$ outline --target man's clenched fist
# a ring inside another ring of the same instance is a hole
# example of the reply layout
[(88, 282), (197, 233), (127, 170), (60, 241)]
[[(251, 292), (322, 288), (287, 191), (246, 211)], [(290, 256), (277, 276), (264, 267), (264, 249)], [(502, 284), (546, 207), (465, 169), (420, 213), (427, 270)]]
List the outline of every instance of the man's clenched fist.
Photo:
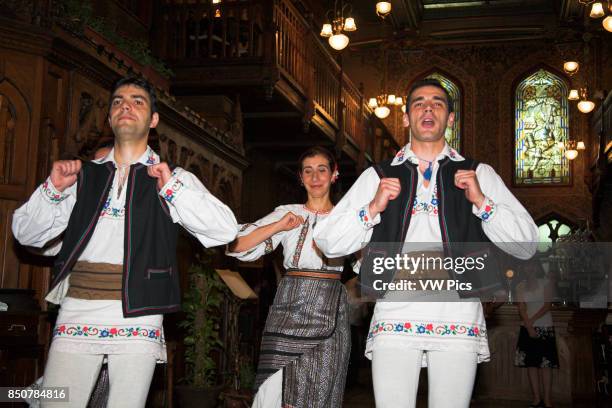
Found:
[(50, 178), (52, 184), (58, 191), (63, 192), (67, 188), (73, 185), (77, 180), (78, 173), (80, 172), (82, 164), (80, 160), (61, 160), (53, 163)]
[(455, 174), (454, 180), (455, 184), (458, 188), (463, 189), (465, 192), (466, 199), (476, 206), (477, 208), (481, 207), (485, 199), (485, 197), (480, 187), (477, 176), (475, 171), (471, 170), (458, 170)]
[(393, 200), (398, 197), (401, 191), (401, 186), (399, 178), (381, 178), (378, 189), (374, 198), (369, 205), (369, 212), (372, 219), (385, 210), (390, 200)]
[(172, 176), (172, 173), (167, 163), (166, 162), (162, 162), (157, 164), (152, 165), (147, 168), (148, 175), (152, 177), (157, 179), (157, 185), (159, 190), (169, 181)]

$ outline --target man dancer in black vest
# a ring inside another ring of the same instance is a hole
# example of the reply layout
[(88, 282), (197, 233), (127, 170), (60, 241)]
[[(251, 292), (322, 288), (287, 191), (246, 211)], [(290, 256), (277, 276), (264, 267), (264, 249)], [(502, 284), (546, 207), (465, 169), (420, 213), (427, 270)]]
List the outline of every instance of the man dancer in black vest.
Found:
[[(454, 124), (453, 99), (437, 80), (427, 79), (415, 83), (407, 95), (407, 120), (411, 134), (411, 143), (403, 147), (394, 158), (364, 172), (328, 217), (317, 225), (314, 234), (316, 245), (328, 257), (343, 256), (361, 249), (364, 243), (413, 243), (413, 247), (424, 243), (439, 248), (442, 243), (480, 242), (504, 242), (503, 249), (519, 258), (530, 258), (536, 250), (537, 228), (529, 214), (504, 185), (501, 179), (490, 166), (463, 157), (446, 143), (444, 136), (446, 128)], [(489, 360), (490, 356), (482, 307), (479, 301), (461, 302), (455, 291), (438, 298), (439, 293), (425, 292), (419, 301), (405, 301), (411, 297), (392, 302), (388, 296), (376, 302), (366, 345), (366, 356), (372, 360), (372, 373), (377, 408), (410, 408), (415, 406), (420, 369), (428, 366), (429, 408), (469, 407), (477, 363)], [(362, 279), (374, 271), (365, 265), (361, 269)]]
[(233, 240), (237, 232), (237, 223), (231, 210), (212, 195), (194, 175), (180, 168), (171, 170), (147, 144), (149, 132), (159, 122), (154, 89), (143, 79), (125, 78), (116, 83), (111, 94), (108, 119), (115, 136), (114, 148), (102, 158), (89, 162), (75, 160), (55, 162), (48, 178), (14, 214), (12, 227), (15, 237), (23, 245), (41, 247), (63, 233), (63, 241), (53, 269), (53, 276), (47, 300), (61, 305), (44, 374), (43, 387), (68, 387), (69, 403), (48, 402), (50, 406), (85, 407), (104, 357), (109, 361), (109, 407), (144, 407), (156, 362), (166, 360), (162, 323), (164, 313), (178, 311), (181, 302), (176, 250), (179, 223), (207, 247), (225, 244)]

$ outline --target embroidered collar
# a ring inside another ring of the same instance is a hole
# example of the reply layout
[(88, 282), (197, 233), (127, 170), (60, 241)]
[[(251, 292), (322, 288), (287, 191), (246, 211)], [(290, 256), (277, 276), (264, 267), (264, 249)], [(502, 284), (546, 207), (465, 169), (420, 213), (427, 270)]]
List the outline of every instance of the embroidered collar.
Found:
[[(160, 163), (159, 155), (148, 145), (146, 150), (140, 157), (136, 162), (147, 166)], [(116, 163), (114, 159), (114, 146), (109, 153), (105, 157), (92, 161), (99, 164), (108, 162), (112, 162), (116, 167)]]
[(302, 206), (304, 210), (313, 214), (320, 215), (326, 215), (330, 213), (332, 211), (333, 207), (332, 205), (332, 209), (325, 211), (318, 211), (311, 209), (304, 204)]
[[(409, 143), (403, 147), (398, 152), (390, 165), (395, 166), (402, 164), (407, 160), (415, 164), (418, 164), (419, 160), (418, 158), (411, 149), (411, 144)], [(465, 160), (457, 151), (449, 146), (447, 142), (445, 145), (441, 153), (437, 156), (435, 161), (439, 161), (445, 157), (449, 157), (452, 161), (461, 161)]]

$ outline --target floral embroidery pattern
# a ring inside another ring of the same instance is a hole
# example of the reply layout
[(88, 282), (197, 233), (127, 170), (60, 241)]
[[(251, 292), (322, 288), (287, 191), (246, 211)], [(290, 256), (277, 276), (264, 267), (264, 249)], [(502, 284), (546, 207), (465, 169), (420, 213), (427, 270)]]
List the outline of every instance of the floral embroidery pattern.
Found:
[(108, 217), (113, 218), (120, 219), (124, 218), (125, 214), (125, 207), (120, 208), (111, 206), (111, 199), (113, 195), (113, 189), (111, 188), (109, 192), (108, 197), (101, 210), (100, 217)]
[(59, 325), (54, 328), (53, 333), (53, 337), (77, 337), (100, 338), (107, 338), (111, 339), (124, 338), (137, 338), (145, 340), (157, 341), (161, 341), (161, 331), (158, 329), (151, 329), (139, 327), (115, 327), (88, 325)]
[(484, 208), (482, 210), (478, 215), (478, 217), (482, 219), (484, 221), (486, 221), (494, 214), (496, 207), (494, 203), (491, 199), (487, 198), (485, 204)]
[(57, 204), (69, 196), (62, 193), (56, 190), (52, 183), (47, 179), (41, 186), (41, 190), (44, 195), (52, 202), (50, 203)]
[(420, 213), (428, 213), (428, 215), (432, 215), (437, 216), (438, 214), (438, 207), (439, 203), (437, 189), (437, 185), (435, 185), (429, 202), (425, 201), (419, 202), (418, 197), (414, 199), (412, 210), (412, 215)]
[(401, 321), (387, 322), (372, 322), (368, 336), (368, 340), (382, 333), (389, 334), (404, 334), (413, 335), (436, 336), (447, 336), (472, 337), (476, 338), (481, 337), (486, 338), (486, 330), (475, 325), (463, 324), (437, 323)]
[(302, 226), (292, 261), (292, 268), (297, 268), (305, 240), (310, 225), (309, 222), (309, 216), (307, 216)]
[(366, 228), (370, 228), (374, 225), (373, 224), (367, 210), (365, 206), (359, 210), (359, 211), (358, 215), (361, 222), (364, 226)]
[(458, 154), (454, 148), (450, 148), (449, 151), (449, 156), (451, 159), (455, 159), (458, 158)]
[(403, 148), (398, 151), (393, 161), (394, 164), (398, 164), (403, 162), (405, 159), (406, 152), (407, 146), (404, 146)]
[(273, 247), (273, 243), (271, 238), (269, 238), (264, 241), (265, 245), (264, 252), (266, 254), (268, 254), (272, 252), (274, 248)]
[(172, 202), (177, 197), (179, 192), (183, 187), (183, 183), (177, 178), (175, 178), (175, 179), (171, 186), (168, 188), (163, 192), (163, 196), (168, 202)]
[(157, 163), (157, 159), (154, 153), (150, 152), (149, 156), (147, 157), (146, 164), (155, 164)]

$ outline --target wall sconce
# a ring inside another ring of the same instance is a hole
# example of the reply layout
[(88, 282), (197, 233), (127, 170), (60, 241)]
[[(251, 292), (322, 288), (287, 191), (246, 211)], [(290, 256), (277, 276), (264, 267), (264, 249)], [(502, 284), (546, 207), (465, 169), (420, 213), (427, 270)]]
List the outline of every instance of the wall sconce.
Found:
[(376, 3), (376, 14), (383, 19), (388, 16), (391, 12), (392, 7), (390, 2), (385, 2), (381, 1)]
[[(350, 17), (344, 17), (346, 10), (348, 9), (347, 15), (352, 11), (352, 6), (348, 3), (339, 2), (336, 0), (334, 4), (334, 9), (327, 12), (328, 21), (332, 22), (323, 24), (320, 34), (323, 37), (328, 38), (328, 42), (331, 47), (339, 51), (347, 47), (349, 43), (349, 37), (342, 32), (349, 32), (356, 31), (357, 27), (354, 18)], [(333, 12), (333, 19), (328, 15)]]

